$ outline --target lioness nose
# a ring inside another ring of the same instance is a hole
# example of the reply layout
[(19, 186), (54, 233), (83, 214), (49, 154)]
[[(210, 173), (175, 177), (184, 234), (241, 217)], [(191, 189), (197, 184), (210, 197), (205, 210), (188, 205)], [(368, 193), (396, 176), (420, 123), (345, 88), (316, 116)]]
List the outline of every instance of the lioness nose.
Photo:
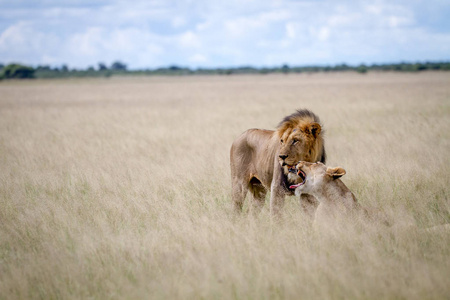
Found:
[(279, 155), (279, 157), (283, 160), (287, 158), (289, 156), (287, 155)]

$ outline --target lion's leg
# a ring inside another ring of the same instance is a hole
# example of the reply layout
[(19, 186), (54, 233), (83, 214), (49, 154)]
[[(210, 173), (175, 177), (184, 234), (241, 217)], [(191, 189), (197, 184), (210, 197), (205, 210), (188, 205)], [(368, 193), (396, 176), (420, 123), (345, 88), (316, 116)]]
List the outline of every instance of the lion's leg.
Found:
[(284, 205), (285, 193), (283, 186), (282, 187), (283, 177), (282, 170), (279, 165), (277, 161), (275, 160), (275, 164), (272, 183), (271, 184), (270, 209), (271, 215), (273, 216), (277, 216)]
[(272, 215), (274, 216), (278, 216), (280, 212), (284, 205), (284, 195), (275, 195), (271, 194), (270, 209)]
[(302, 194), (300, 197), (300, 205), (305, 214), (310, 217), (313, 218), (319, 204), (318, 200), (313, 196), (311, 195), (306, 194)]
[(232, 187), (232, 199), (234, 211), (238, 213), (242, 212), (242, 209), (245, 198), (246, 195), (248, 190), (248, 186), (245, 184), (238, 182), (233, 182)]
[(278, 216), (281, 209), (283, 208), (284, 204), (285, 194), (283, 190), (279, 187), (272, 184), (271, 190), (270, 207), (271, 215), (274, 216)]
[(267, 193), (267, 191), (261, 183), (257, 183), (255, 184), (251, 184), (250, 191), (251, 189), (252, 195), (252, 199), (250, 209), (253, 214), (259, 214), (265, 203), (265, 197)]

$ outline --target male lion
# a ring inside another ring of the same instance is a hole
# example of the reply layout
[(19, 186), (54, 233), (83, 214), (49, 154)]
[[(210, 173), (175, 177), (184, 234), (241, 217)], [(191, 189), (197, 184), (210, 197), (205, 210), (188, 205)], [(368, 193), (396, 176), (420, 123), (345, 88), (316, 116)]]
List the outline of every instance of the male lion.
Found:
[[(272, 214), (277, 214), (284, 204), (285, 195), (294, 195), (294, 189), (289, 188), (295, 178), (290, 178), (289, 169), (300, 161), (317, 162), (325, 162), (325, 153), (323, 135), (319, 118), (309, 110), (299, 110), (283, 119), (278, 126), (276, 131), (259, 129), (249, 129), (236, 139), (231, 147), (230, 156), (232, 191), (232, 197), (235, 210), (241, 212), (246, 194), (249, 189), (252, 195), (251, 210), (259, 211), (264, 204), (267, 191), (271, 190), (270, 209)], [(309, 214), (313, 214), (317, 202), (312, 196), (301, 195), (301, 205)]]

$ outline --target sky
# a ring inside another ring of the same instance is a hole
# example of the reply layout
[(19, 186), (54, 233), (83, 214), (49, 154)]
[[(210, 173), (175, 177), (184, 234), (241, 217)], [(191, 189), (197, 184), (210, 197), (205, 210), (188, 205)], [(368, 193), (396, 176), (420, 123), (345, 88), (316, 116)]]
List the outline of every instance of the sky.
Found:
[(379, 63), (442, 61), (450, 61), (450, 0), (368, 1), (312, 0), (145, 0), (98, 0), (0, 0), (0, 64), (16, 62), (34, 66), (41, 65), (60, 66), (65, 64), (72, 68), (97, 67), (99, 62), (109, 65), (115, 61), (121, 61), (131, 69), (155, 68), (174, 65), (194, 68), (233, 67), (242, 66), (271, 67), (286, 64), (292, 66), (349, 64), (353, 65)]

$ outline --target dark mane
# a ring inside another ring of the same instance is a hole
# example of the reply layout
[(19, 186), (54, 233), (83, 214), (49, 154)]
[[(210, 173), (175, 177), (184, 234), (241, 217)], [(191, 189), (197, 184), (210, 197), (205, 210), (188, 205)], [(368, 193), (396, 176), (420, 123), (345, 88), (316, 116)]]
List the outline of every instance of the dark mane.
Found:
[(285, 117), (278, 125), (277, 128), (280, 128), (283, 124), (293, 122), (296, 120), (299, 120), (309, 118), (313, 120), (315, 122), (320, 123), (320, 121), (319, 117), (312, 112), (306, 109), (300, 109), (290, 115)]

